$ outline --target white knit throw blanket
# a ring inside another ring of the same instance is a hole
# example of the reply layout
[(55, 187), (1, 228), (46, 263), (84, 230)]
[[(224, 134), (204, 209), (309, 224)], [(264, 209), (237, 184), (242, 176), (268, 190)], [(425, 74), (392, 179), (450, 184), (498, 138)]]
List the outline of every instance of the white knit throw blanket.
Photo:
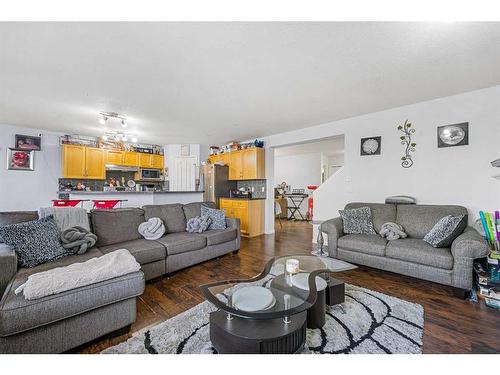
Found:
[(27, 281), (15, 290), (15, 295), (23, 292), (24, 296), (27, 300), (32, 300), (55, 294), (61, 293), (73, 289), (89, 285), (131, 273), (136, 272), (140, 270), (140, 265), (130, 253), (127, 249), (120, 249), (99, 257), (93, 258), (82, 263), (75, 263), (68, 266), (55, 268), (42, 272), (30, 275)]

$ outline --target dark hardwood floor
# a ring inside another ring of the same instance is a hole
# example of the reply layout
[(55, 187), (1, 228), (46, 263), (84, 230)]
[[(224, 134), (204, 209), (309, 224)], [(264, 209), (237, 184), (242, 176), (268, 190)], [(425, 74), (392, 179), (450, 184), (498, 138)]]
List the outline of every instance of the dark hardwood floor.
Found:
[[(305, 222), (290, 222), (284, 221), (282, 230), (278, 224), (276, 234), (261, 236), (251, 239), (242, 239), (241, 250), (237, 255), (230, 254), (189, 268), (147, 284), (145, 293), (138, 298), (137, 320), (132, 326), (130, 333), (117, 337), (100, 339), (78, 350), (82, 353), (95, 353), (125, 340), (134, 332), (172, 317), (196, 305), (204, 300), (198, 289), (199, 285), (220, 280), (253, 276), (260, 273), (266, 261), (275, 256), (293, 254), (307, 254), (311, 251), (312, 226)], [(453, 297), (453, 288), (367, 267), (360, 267), (355, 270), (336, 274), (336, 277), (349, 283), (374, 290), (420, 304), (425, 308), (423, 347), (424, 353), (500, 353), (500, 312), (485, 306), (484, 302), (474, 303)]]

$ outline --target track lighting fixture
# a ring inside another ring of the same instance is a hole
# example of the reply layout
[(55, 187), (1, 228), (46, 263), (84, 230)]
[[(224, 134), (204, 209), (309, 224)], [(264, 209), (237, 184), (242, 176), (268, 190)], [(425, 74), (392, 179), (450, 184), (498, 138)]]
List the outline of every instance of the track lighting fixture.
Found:
[[(120, 141), (126, 142), (129, 140), (134, 143), (138, 142), (137, 136), (125, 133), (125, 130), (109, 130), (102, 136), (102, 140), (106, 141), (109, 140), (113, 140), (117, 142), (122, 142)], [(128, 127), (127, 118), (123, 115), (113, 112), (100, 112), (100, 116), (99, 121), (100, 124), (105, 125), (108, 119), (114, 119), (119, 120), (121, 125), (121, 129), (127, 129)]]

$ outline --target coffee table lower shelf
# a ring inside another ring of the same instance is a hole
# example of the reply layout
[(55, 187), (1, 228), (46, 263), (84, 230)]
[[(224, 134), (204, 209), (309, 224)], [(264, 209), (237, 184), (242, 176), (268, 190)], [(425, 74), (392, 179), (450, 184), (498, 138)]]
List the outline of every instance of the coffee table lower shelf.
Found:
[(219, 310), (210, 314), (210, 338), (213, 346), (218, 353), (225, 354), (245, 353), (248, 354), (292, 354), (301, 350), (304, 346), (306, 339), (307, 314), (304, 312), (291, 316), (291, 323), (284, 323), (283, 318), (273, 319), (246, 319), (235, 317), (229, 321), (225, 312)]

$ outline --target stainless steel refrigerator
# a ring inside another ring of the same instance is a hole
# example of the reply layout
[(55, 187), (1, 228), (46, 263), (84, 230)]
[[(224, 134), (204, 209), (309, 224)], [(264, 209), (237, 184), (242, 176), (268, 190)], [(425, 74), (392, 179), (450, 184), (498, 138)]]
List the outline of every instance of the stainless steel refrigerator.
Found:
[(216, 203), (217, 207), (219, 207), (219, 198), (230, 197), (230, 190), (236, 189), (236, 181), (232, 181), (228, 180), (228, 166), (224, 166), (212, 164), (207, 164), (202, 166), (202, 184), (204, 192), (203, 199), (205, 201), (212, 201)]

